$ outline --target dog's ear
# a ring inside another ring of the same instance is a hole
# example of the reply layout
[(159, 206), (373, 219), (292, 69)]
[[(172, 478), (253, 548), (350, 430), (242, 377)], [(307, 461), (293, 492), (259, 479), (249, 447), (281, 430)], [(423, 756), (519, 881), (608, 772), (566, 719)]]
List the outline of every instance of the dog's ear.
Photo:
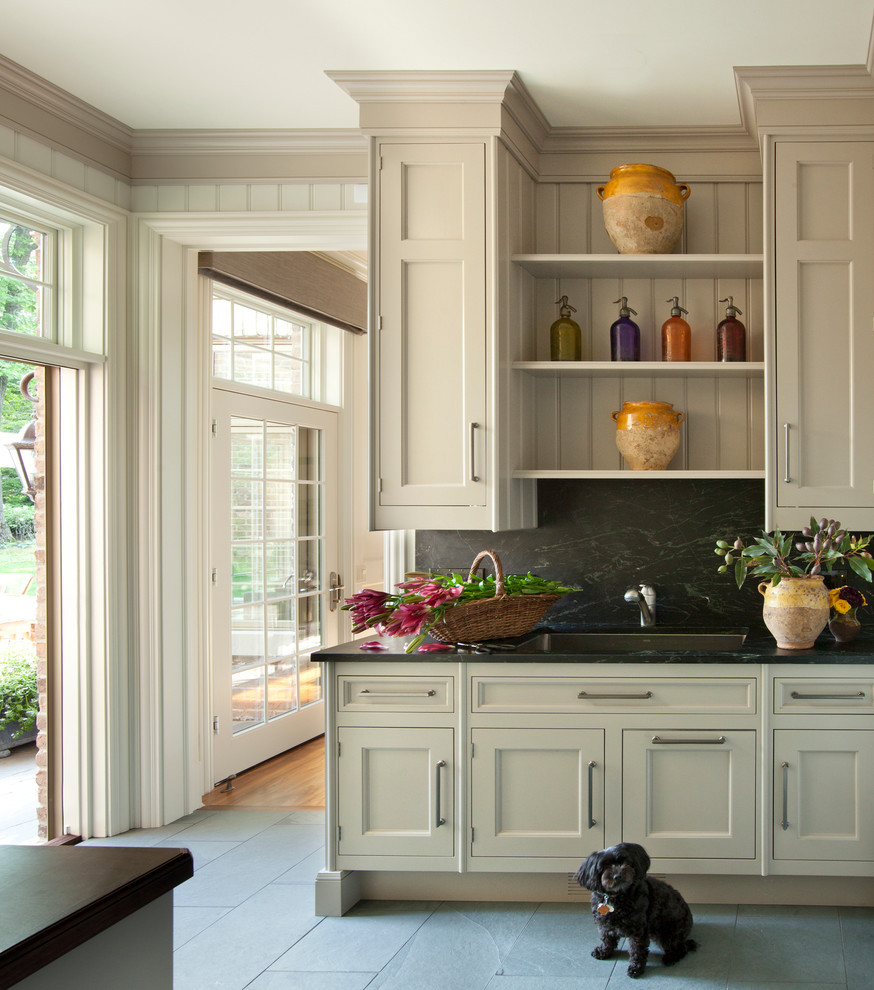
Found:
[(650, 858), (644, 847), (635, 843), (624, 843), (624, 852), (636, 874), (640, 877), (646, 876), (651, 864)]
[(581, 886), (591, 890), (596, 890), (600, 888), (601, 860), (601, 852), (593, 852), (581, 865), (574, 878)]

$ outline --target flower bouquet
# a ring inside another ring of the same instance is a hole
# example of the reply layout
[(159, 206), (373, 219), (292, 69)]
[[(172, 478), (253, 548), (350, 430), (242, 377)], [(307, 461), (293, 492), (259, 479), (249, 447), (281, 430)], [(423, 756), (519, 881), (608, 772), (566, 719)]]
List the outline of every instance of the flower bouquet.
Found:
[(851, 586), (844, 585), (829, 591), (829, 605), (830, 611), (829, 628), (838, 642), (848, 642), (855, 638), (859, 631), (861, 626), (856, 614), (857, 609), (867, 604), (865, 597), (859, 590)]
[[(421, 645), (428, 634), (442, 644), (473, 643), (522, 635), (531, 630), (550, 606), (562, 596), (578, 589), (532, 575), (504, 575), (499, 558), (493, 551), (483, 551), (476, 558), (466, 579), (461, 575), (417, 575), (397, 585), (398, 594), (365, 589), (347, 599), (341, 608), (352, 612), (354, 633), (372, 629), (382, 635), (397, 637), (412, 636), (404, 651), (447, 648), (433, 644)], [(479, 579), (475, 577), (477, 565), (486, 556), (491, 557), (495, 567), (495, 575)]]

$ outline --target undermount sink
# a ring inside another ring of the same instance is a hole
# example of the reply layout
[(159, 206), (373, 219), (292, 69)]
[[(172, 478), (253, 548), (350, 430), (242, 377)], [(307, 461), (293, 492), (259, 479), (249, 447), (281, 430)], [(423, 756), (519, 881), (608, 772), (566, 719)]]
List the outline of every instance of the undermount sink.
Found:
[(748, 632), (748, 628), (706, 628), (666, 627), (642, 627), (638, 629), (604, 629), (569, 632), (541, 631), (518, 644), (517, 651), (544, 653), (601, 653), (674, 650), (732, 650), (742, 646)]

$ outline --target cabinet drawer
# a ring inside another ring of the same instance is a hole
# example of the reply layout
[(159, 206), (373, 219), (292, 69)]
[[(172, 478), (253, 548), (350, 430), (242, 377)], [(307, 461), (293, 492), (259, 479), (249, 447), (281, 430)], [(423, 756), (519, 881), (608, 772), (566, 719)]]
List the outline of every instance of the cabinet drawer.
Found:
[(858, 677), (832, 679), (796, 677), (792, 678), (776, 677), (774, 681), (774, 710), (776, 714), (794, 713), (799, 714), (815, 713), (832, 714), (845, 712), (850, 714), (867, 713), (874, 710), (874, 679)]
[(605, 678), (556, 677), (550, 678), (475, 675), (472, 679), (472, 712), (477, 713), (552, 712), (557, 713), (621, 712), (756, 713), (756, 677), (720, 678), (667, 678), (663, 677)]
[(337, 677), (337, 711), (362, 711), (366, 710), (403, 712), (418, 711), (454, 712), (454, 677), (450, 675), (426, 676), (344, 674)]

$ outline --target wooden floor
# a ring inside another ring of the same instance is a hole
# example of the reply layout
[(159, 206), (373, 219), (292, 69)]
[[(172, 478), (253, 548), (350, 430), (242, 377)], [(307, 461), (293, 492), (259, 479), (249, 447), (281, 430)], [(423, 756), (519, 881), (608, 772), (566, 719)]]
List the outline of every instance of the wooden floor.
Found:
[(324, 749), (324, 736), (322, 735), (242, 773), (233, 780), (233, 790), (225, 792), (223, 785), (203, 796), (204, 807), (215, 809), (244, 807), (265, 810), (323, 810), (325, 806), (324, 774), (325, 770)]

